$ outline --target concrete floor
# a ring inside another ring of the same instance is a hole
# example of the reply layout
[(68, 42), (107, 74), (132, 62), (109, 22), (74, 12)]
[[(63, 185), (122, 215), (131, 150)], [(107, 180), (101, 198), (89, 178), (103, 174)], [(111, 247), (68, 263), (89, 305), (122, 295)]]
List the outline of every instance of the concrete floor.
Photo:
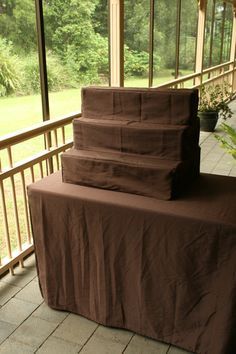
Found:
[[(34, 255), (26, 260), (24, 269), (17, 268), (14, 276), (8, 275), (0, 280), (0, 353), (9, 354), (29, 354), (33, 353), (64, 354), (76, 353), (87, 354), (186, 354), (189, 353), (175, 347), (145, 338), (128, 331), (106, 328), (82, 317), (64, 312), (55, 311), (47, 307), (42, 298), (39, 289), (35, 266)], [(232, 176), (236, 177), (236, 163), (220, 146), (212, 134), (208, 133), (201, 133), (200, 141), (202, 150), (201, 155), (201, 172)], [(227, 123), (236, 126), (236, 102), (232, 102), (231, 106), (235, 113), (234, 117)]]

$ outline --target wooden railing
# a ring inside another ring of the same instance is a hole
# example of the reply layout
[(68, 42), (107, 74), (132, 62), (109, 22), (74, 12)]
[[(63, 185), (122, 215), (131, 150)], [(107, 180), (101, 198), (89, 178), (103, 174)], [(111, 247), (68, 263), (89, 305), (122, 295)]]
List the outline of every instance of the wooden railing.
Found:
[[(14, 274), (14, 265), (19, 262), (23, 267), (23, 261), (26, 256), (33, 251), (33, 244), (30, 226), (29, 214), (26, 189), (27, 185), (55, 171), (60, 169), (60, 154), (72, 146), (72, 127), (71, 123), (73, 118), (81, 116), (79, 113), (72, 116), (66, 117), (54, 121), (48, 121), (10, 135), (4, 136), (0, 140), (0, 216), (0, 275), (9, 270)], [(236, 93), (236, 67), (235, 62), (228, 62), (205, 70), (201, 73), (195, 73), (171, 81), (159, 86), (164, 88), (171, 87), (179, 88), (188, 87), (199, 87), (202, 82), (206, 85), (222, 83), (226, 81), (231, 85), (232, 92)]]
[(23, 261), (26, 256), (33, 251), (33, 244), (30, 223), (26, 189), (28, 184), (32, 183), (60, 169), (60, 154), (72, 146), (72, 128), (71, 123), (74, 118), (79, 117), (79, 113), (72, 116), (66, 117), (56, 120), (44, 122), (12, 134), (4, 136), (0, 138), (0, 217), (0, 275), (9, 270), (14, 274), (14, 265), (19, 262), (23, 267)]
[(203, 72), (190, 74), (165, 83), (158, 86), (164, 88), (171, 88), (169, 87), (176, 88), (199, 88), (200, 85), (203, 84), (206, 86), (212, 84), (221, 84), (226, 81), (230, 85), (232, 92), (236, 92), (236, 64), (234, 61), (230, 61), (204, 70)]

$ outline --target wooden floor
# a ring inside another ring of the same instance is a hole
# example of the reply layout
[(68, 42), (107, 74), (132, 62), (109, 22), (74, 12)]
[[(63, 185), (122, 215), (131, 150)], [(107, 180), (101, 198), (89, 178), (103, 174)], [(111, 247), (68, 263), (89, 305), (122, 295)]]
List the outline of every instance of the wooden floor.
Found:
[[(8, 275), (0, 280), (0, 353), (9, 354), (26, 354), (30, 353), (67, 354), (73, 353), (92, 354), (187, 354), (187, 352), (178, 348), (142, 337), (128, 331), (109, 329), (76, 315), (71, 314), (64, 312), (55, 311), (47, 307), (42, 298), (39, 289), (35, 266), (34, 255), (25, 261), (25, 269), (17, 268), (15, 276)], [(200, 141), (202, 150), (201, 153), (201, 172), (218, 174), (232, 176), (236, 177), (236, 163), (231, 156), (227, 155), (211, 133), (201, 133)], [(227, 123), (236, 126), (236, 102), (232, 102), (231, 106), (235, 113), (234, 117)]]

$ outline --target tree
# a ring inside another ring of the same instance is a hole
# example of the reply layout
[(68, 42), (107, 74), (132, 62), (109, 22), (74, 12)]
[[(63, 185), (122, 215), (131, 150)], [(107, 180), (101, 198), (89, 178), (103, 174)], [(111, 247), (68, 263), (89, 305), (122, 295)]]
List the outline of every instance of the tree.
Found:
[[(101, 34), (96, 32), (93, 26), (96, 18), (95, 13), (96, 7), (101, 3), (97, 0), (89, 1), (85, 0), (48, 0), (44, 2), (44, 10), (46, 37), (46, 41), (47, 47), (57, 54), (64, 63), (71, 68), (77, 80), (89, 82), (98, 80), (99, 73), (104, 66), (108, 66), (108, 50), (107, 41)], [(96, 23), (99, 23), (97, 18)]]
[(36, 50), (36, 40), (35, 17), (35, 10), (34, 1), (30, 0), (0, 0), (0, 32), (1, 36), (12, 42), (15, 53), (25, 53), (31, 51)]
[(132, 50), (139, 52), (144, 51), (148, 52), (149, 42), (149, 18), (150, 10), (149, 1), (145, 0), (125, 0), (125, 29), (124, 27), (125, 44)]

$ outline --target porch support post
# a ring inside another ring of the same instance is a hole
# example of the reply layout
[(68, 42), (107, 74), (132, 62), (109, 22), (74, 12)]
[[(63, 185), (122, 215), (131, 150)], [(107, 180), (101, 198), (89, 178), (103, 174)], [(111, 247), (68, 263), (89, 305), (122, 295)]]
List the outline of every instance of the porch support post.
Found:
[(233, 64), (230, 64), (230, 69), (233, 70), (231, 78), (231, 86), (232, 92), (236, 92), (236, 72), (235, 74), (236, 67), (235, 63), (236, 58), (236, 0), (233, 4), (233, 10), (234, 14), (233, 19), (232, 35), (231, 42), (230, 61), (231, 61), (235, 62)]
[[(35, 0), (36, 20), (37, 35), (38, 47), (39, 67), (40, 75), (40, 81), (41, 93), (42, 105), (43, 121), (46, 121), (50, 119), (49, 101), (48, 90), (47, 70), (46, 57), (45, 39), (44, 28), (43, 9), (43, 5), (41, 0)], [(45, 148), (49, 150), (52, 145), (51, 133), (49, 131), (46, 135), (44, 140)], [(52, 158), (48, 158), (47, 168), (51, 174), (53, 171), (53, 162)]]
[(203, 60), (204, 52), (204, 44), (205, 28), (205, 24), (206, 14), (207, 4), (206, 0), (200, 0), (199, 3), (199, 11), (198, 24), (198, 28), (197, 39), (198, 37), (196, 52), (196, 73), (200, 73), (200, 76), (196, 78), (196, 81), (195, 83), (198, 87), (202, 82)]
[(120, 87), (124, 86), (124, 0), (110, 0), (110, 82), (111, 86)]
[(43, 10), (42, 1), (38, 0), (35, 0), (36, 18), (37, 33), (38, 47), (39, 64), (40, 76), (40, 82), (41, 92), (42, 104), (43, 120), (45, 121), (50, 119), (48, 91), (47, 70), (46, 61), (45, 36), (44, 35), (44, 27)]
[(154, 0), (150, 0), (150, 16), (149, 35), (149, 87), (152, 87), (153, 85), (153, 60), (154, 42), (154, 4)]

